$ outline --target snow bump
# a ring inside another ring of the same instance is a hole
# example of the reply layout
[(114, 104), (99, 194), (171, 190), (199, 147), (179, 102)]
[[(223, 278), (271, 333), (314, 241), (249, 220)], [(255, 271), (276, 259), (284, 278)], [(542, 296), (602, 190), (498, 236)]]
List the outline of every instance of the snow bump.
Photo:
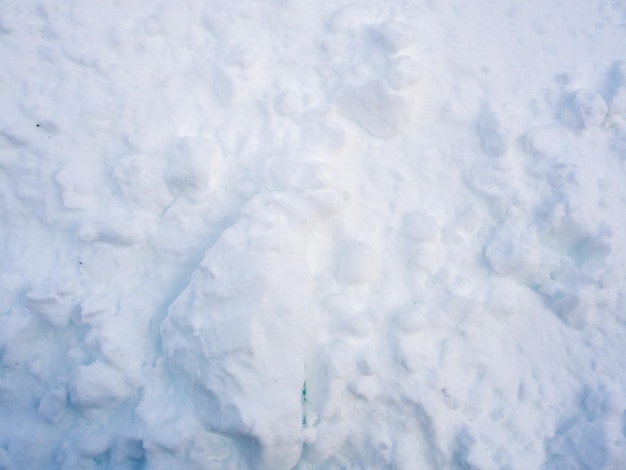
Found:
[(76, 368), (69, 383), (69, 397), (73, 405), (80, 409), (106, 409), (115, 407), (123, 403), (130, 397), (132, 390), (126, 381), (124, 375), (116, 369), (101, 362), (97, 362), (87, 365), (81, 365)]
[(339, 112), (356, 121), (373, 136), (382, 139), (389, 139), (405, 130), (412, 121), (413, 105), (411, 99), (392, 94), (381, 82), (372, 82), (359, 87), (348, 89), (339, 93), (335, 101), (337, 108)]

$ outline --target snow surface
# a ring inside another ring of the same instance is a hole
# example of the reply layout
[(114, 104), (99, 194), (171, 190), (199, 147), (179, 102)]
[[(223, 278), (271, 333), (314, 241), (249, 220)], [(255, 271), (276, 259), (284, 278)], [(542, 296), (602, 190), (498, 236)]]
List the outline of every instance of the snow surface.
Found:
[(423, 469), (624, 469), (626, 462), (626, 3), (619, 1), (406, 0), (318, 1), (77, 1), (4, 0), (0, 10), (0, 469)]

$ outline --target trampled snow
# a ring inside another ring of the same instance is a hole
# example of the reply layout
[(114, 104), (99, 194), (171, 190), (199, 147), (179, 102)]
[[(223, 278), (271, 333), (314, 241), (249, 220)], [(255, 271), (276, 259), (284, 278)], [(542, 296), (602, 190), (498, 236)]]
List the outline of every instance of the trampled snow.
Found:
[(0, 469), (506, 469), (626, 469), (626, 3), (611, 1), (487, 1), (200, 1), (61, 2), (24, 0), (0, 4), (0, 461)]

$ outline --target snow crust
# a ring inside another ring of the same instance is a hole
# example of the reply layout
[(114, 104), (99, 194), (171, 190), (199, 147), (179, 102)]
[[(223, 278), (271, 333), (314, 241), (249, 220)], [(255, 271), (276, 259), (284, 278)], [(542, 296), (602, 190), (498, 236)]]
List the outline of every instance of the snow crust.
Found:
[(626, 5), (620, 2), (360, 1), (215, 1), (51, 2), (24, 0), (0, 4), (0, 341), (0, 469), (445, 469), (626, 469), (626, 85)]

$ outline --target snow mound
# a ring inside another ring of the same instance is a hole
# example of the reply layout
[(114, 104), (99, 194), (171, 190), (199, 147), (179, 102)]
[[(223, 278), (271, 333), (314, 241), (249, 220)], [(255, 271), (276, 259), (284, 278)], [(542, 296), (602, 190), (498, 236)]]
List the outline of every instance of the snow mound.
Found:
[(303, 414), (301, 399), (306, 365), (309, 361), (317, 315), (314, 305), (311, 278), (303, 250), (306, 225), (293, 220), (292, 211), (297, 210), (285, 196), (257, 196), (246, 205), (239, 220), (208, 250), (187, 287), (170, 307), (161, 329), (164, 353), (170, 365), (182, 373), (189, 383), (189, 393), (193, 393), (204, 424), (208, 430), (230, 436), (249, 456), (249, 464), (256, 468), (292, 468), (301, 455)]

